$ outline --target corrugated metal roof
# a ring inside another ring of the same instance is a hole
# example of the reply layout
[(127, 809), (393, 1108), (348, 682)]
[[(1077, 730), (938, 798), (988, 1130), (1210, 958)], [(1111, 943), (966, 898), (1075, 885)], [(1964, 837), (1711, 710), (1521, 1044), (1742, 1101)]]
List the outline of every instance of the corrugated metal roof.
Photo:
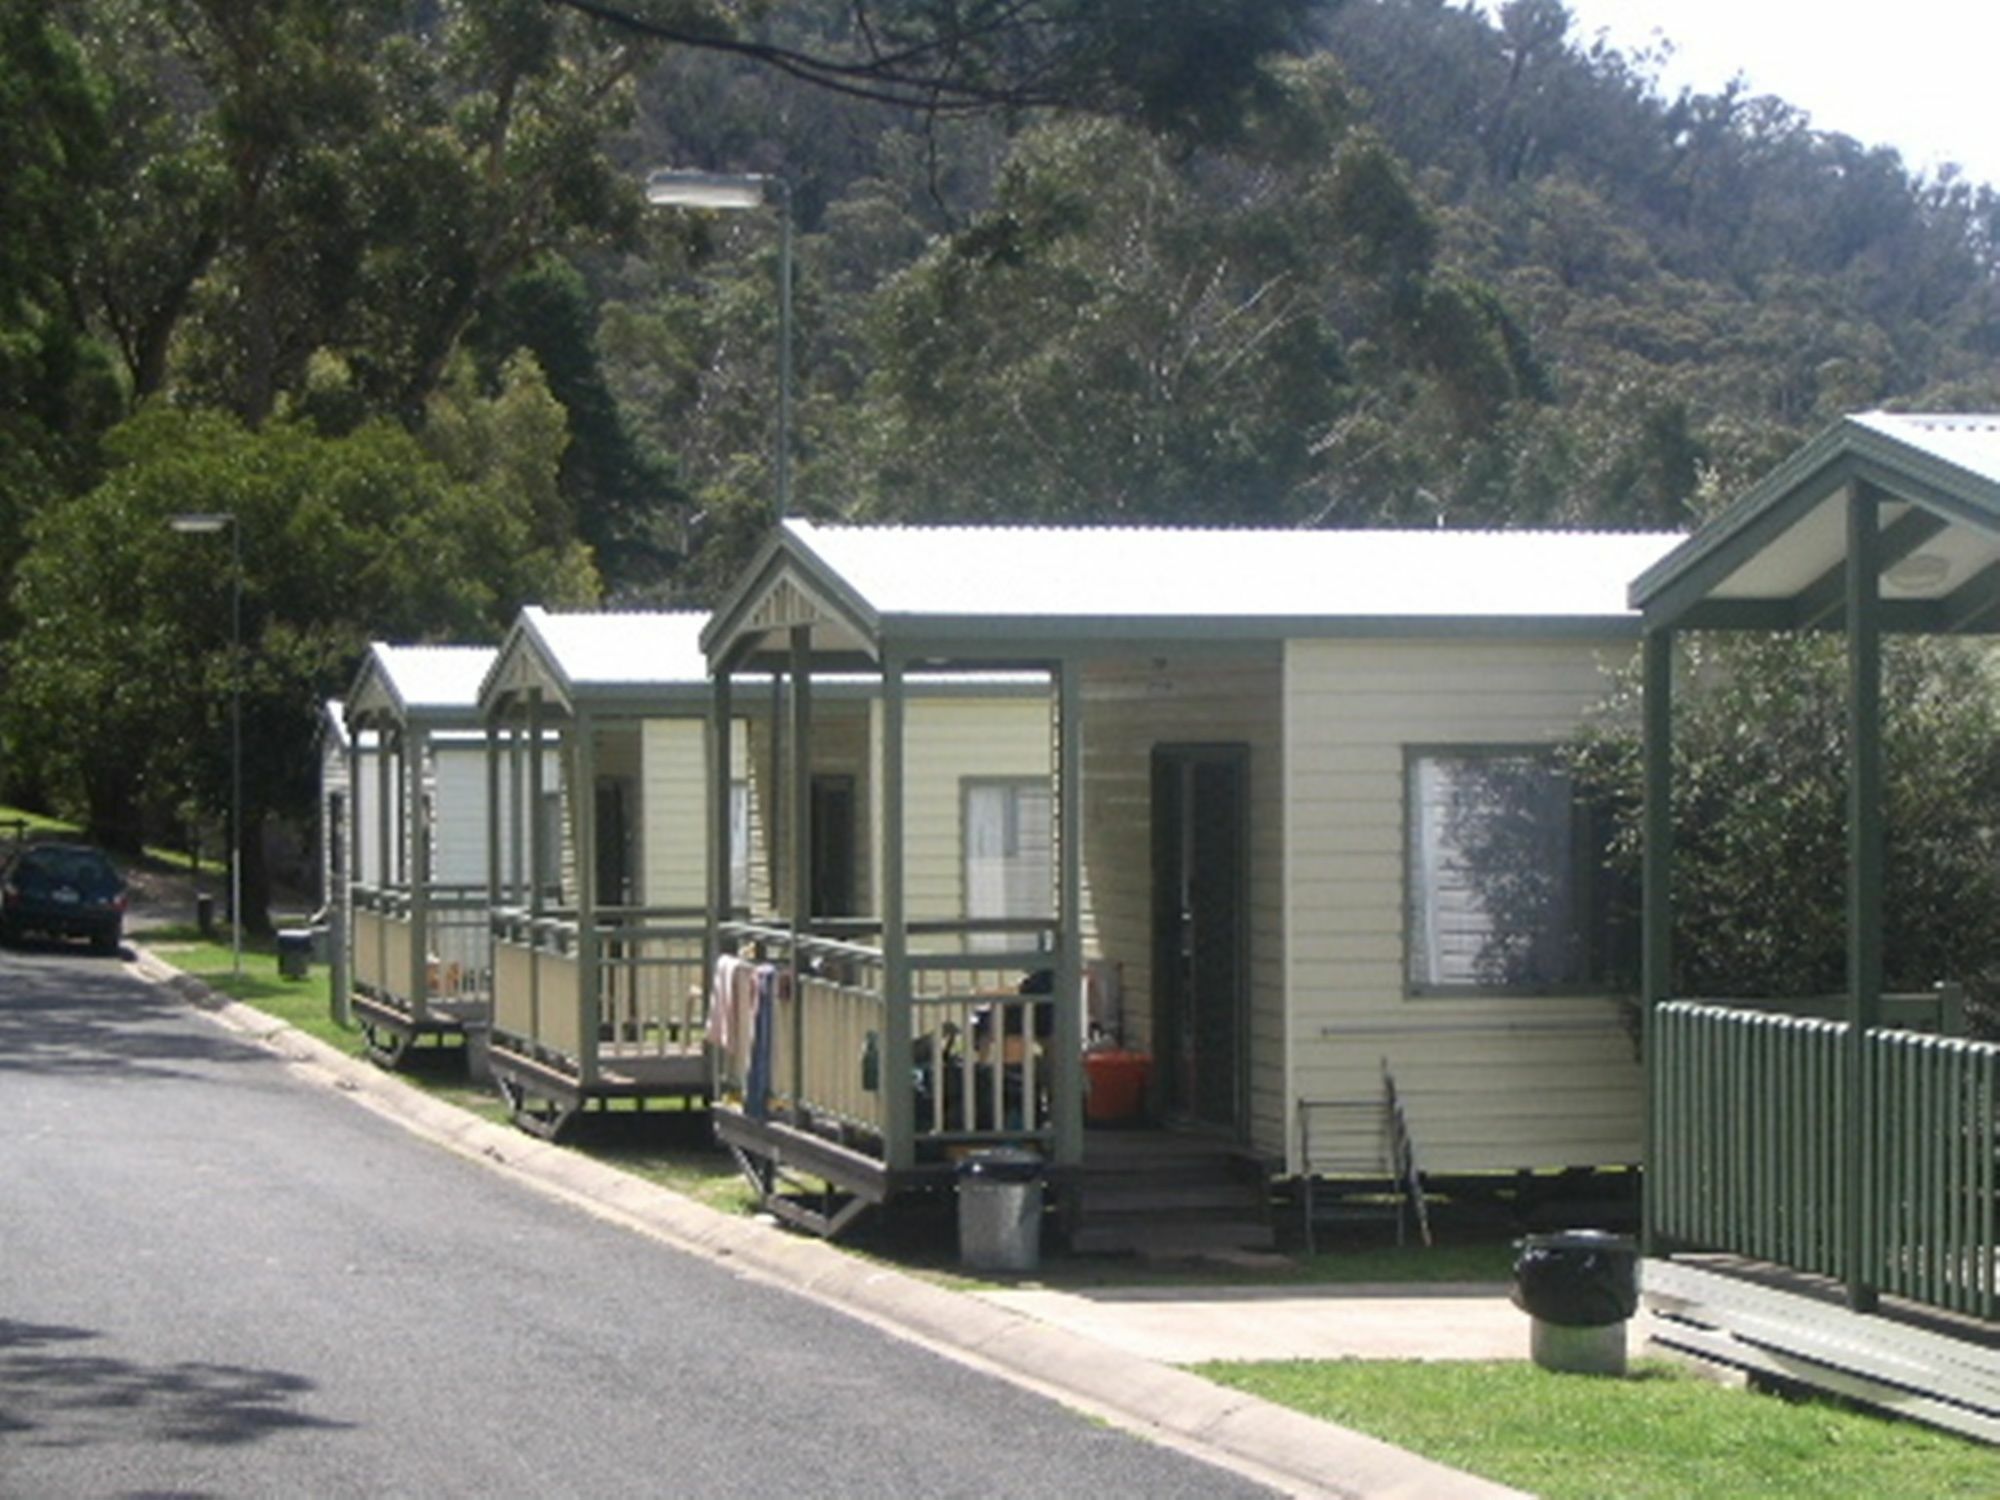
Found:
[(523, 613), (560, 674), (573, 685), (640, 687), (708, 683), (707, 665), (698, 643), (706, 614), (690, 611), (551, 612), (531, 605)]
[(1869, 412), (1849, 418), (1852, 422), (1917, 449), (1991, 483), (2000, 484), (2000, 414), (1900, 414)]
[(793, 519), (784, 523), (798, 542), (818, 557), (878, 615), (952, 617), (1321, 619), (1622, 617), (1629, 615), (1627, 583), (1683, 539), (1673, 533), (1408, 530), (1285, 530), (838, 526)]
[(379, 642), (370, 647), (384, 680), (407, 711), (469, 709), (477, 706), (480, 686), (498, 651), (488, 646), (395, 645)]

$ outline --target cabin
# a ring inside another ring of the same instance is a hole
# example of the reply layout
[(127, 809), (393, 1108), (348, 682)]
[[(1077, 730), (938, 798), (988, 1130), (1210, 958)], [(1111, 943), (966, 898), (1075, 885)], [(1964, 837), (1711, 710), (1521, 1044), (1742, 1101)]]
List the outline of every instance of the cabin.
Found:
[[(1884, 975), (1904, 968), (1885, 948), (1882, 917), (1885, 835), (1880, 707), (1883, 639), (1897, 633), (1990, 637), (2000, 630), (2000, 417), (1866, 414), (1846, 418), (1815, 438), (1631, 585), (1630, 600), (1643, 616), (1647, 779), (1643, 982), (1650, 1119), (1645, 1175), (1643, 1283), (1661, 1342), (1714, 1361), (1831, 1391), (1992, 1441), (2000, 1441), (2000, 1181), (2000, 1044), (1954, 1035), (1949, 1005), (1884, 996)], [(1672, 946), (1674, 856), (1671, 805), (1676, 639), (1688, 631), (1840, 631), (1849, 657), (1846, 991), (1828, 1011), (1806, 1014), (1788, 1000), (1677, 994)], [(1933, 975), (1947, 998), (1961, 975)]]
[(330, 803), (328, 817), (345, 817), (348, 866), (346, 940), (342, 946), (349, 1010), (378, 1062), (397, 1067), (415, 1046), (463, 1045), (467, 1026), (483, 1025), (489, 1001), (492, 958), (486, 909), (487, 833), (484, 739), (477, 713), (478, 689), (496, 654), (491, 647), (376, 644), (366, 655), (342, 709), (350, 800), (345, 812)]
[[(789, 519), (769, 539), (703, 632), (719, 730), (752, 681), (783, 680), (785, 729), (799, 745), (819, 741), (821, 682), (859, 671), (881, 680), (872, 912), (835, 926), (815, 917), (806, 871), (814, 808), (809, 785), (788, 785), (768, 916), (718, 926), (719, 989), (755, 972), (756, 999), (737, 1003), (757, 1044), (722, 1050), (715, 1121), (778, 1212), (833, 1233), (873, 1204), (948, 1183), (969, 1152), (1011, 1147), (1041, 1154), (1074, 1245), (1112, 1247), (1146, 1231), (1123, 1221), (1124, 1208), (1198, 1172), (1247, 1182), (1261, 1206), (1271, 1178), (1321, 1174), (1331, 1109), (1357, 1103), (1371, 1142), (1399, 1118), (1428, 1171), (1480, 1173), (1637, 1163), (1642, 1147), (1641, 1070), (1585, 816), (1551, 754), (1635, 654), (1639, 624), (1624, 587), (1680, 539), (1662, 534), (1250, 531), (845, 527)], [(913, 814), (931, 764), (908, 704), (932, 679), (995, 672), (1032, 674), (1047, 684), (1049, 838), (1004, 878), (1042, 894), (1044, 917), (934, 919), (918, 899)], [(1191, 1200), (1182, 1232), (1199, 1241), (1204, 1205)], [(1215, 1235), (1270, 1236), (1239, 1216)]]
[[(823, 685), (822, 733), (803, 762), (793, 755), (768, 679), (747, 683), (719, 722), (698, 636), (705, 617), (690, 613), (554, 613), (530, 607), (511, 630), (480, 690), (480, 709), (490, 733), (489, 802), (494, 847), (518, 852), (492, 870), (492, 918), (498, 957), (488, 1065), (520, 1124), (553, 1137), (586, 1110), (705, 1100), (710, 1090), (713, 924), (766, 905), (783, 816), (768, 787), (798, 774), (810, 805), (814, 836), (802, 862), (807, 907), (835, 927), (866, 906), (879, 873), (869, 859), (881, 704), (874, 678), (851, 674)], [(999, 838), (1024, 836), (1013, 793), (1045, 786), (1049, 750), (1045, 687), (1038, 677), (1018, 675), (946, 682), (912, 710), (941, 779), (918, 797), (916, 907), (955, 916), (966, 902), (1001, 915), (1015, 894), (1000, 882), (962, 890), (960, 795), (975, 805), (975, 825)], [(967, 790), (949, 771), (970, 753), (982, 756), (996, 779)], [(1026, 837), (1048, 836), (1029, 809)]]

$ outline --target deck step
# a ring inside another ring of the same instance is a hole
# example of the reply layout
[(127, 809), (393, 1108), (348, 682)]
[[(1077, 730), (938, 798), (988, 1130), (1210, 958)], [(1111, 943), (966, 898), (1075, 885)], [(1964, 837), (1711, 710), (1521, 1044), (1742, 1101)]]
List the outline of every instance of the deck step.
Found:
[(1069, 1243), (1074, 1254), (1131, 1253), (1152, 1256), (1196, 1255), (1239, 1250), (1267, 1250), (1275, 1246), (1266, 1173), (1231, 1146), (1198, 1137), (1159, 1131), (1089, 1136), (1078, 1181), (1079, 1200)]

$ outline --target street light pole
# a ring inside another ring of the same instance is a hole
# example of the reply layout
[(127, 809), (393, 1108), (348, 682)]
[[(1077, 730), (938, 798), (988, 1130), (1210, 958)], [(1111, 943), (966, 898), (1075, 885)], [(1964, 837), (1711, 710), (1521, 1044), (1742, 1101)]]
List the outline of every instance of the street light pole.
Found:
[(735, 211), (774, 205), (779, 216), (779, 381), (775, 466), (776, 516), (781, 520), (790, 514), (791, 430), (793, 393), (792, 269), (793, 237), (791, 190), (785, 178), (768, 174), (732, 174), (663, 168), (648, 175), (646, 186), (647, 201), (654, 206), (688, 207)]
[(181, 534), (212, 534), (228, 529), (231, 539), (230, 764), (231, 795), (229, 860), (232, 974), (236, 991), (240, 994), (242, 970), (241, 848), (243, 837), (241, 704), (242, 692), (241, 608), (243, 575), (241, 529), (237, 516), (230, 512), (190, 512), (170, 517), (170, 529)]

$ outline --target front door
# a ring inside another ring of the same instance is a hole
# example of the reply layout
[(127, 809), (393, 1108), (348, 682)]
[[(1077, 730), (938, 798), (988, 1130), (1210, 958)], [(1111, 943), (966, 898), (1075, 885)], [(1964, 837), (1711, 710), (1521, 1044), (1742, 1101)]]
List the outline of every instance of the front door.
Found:
[(1183, 1121), (1236, 1130), (1244, 1120), (1247, 1015), (1248, 751), (1242, 744), (1156, 747), (1153, 762), (1155, 1037), (1167, 1113)]

